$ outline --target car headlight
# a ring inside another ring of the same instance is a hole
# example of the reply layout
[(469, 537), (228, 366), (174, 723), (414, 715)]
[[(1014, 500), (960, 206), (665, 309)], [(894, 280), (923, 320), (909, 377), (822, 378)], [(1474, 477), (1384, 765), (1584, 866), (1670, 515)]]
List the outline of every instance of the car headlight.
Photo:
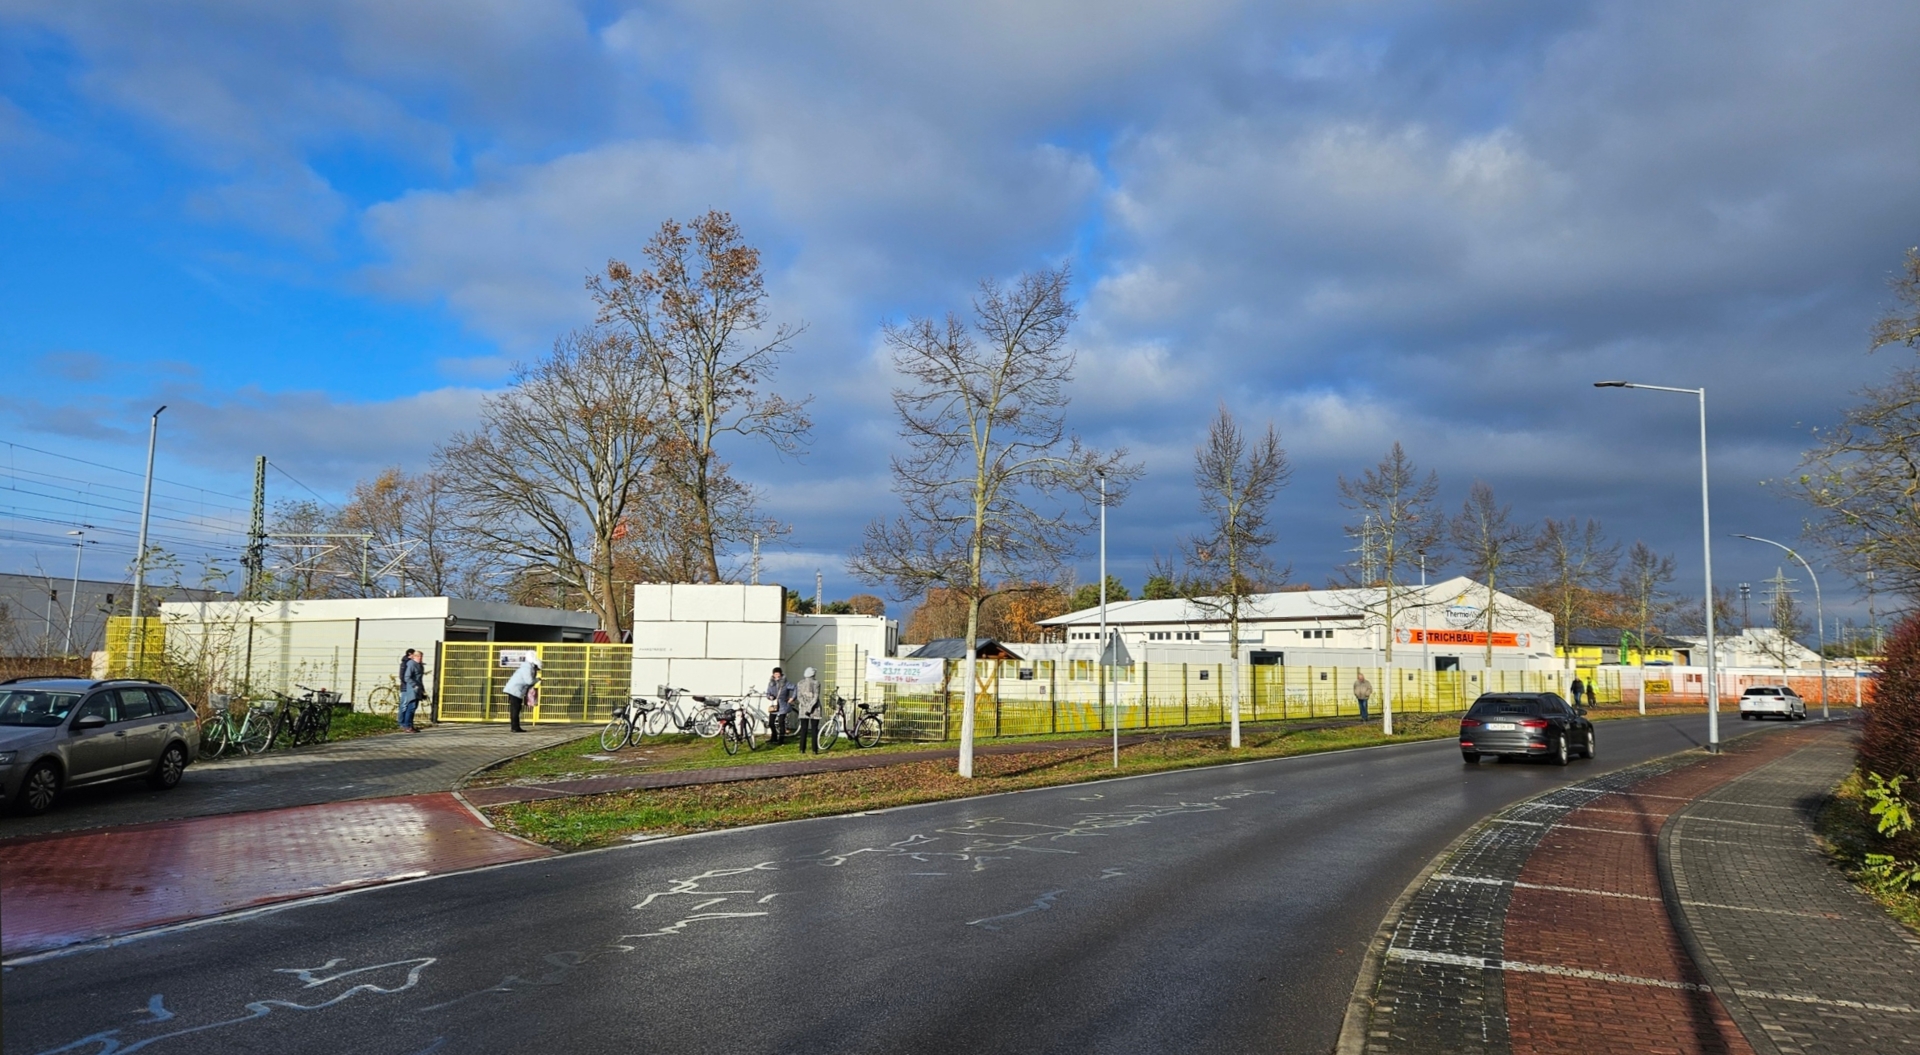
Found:
[(12, 764), (15, 760), (16, 752), (12, 751), (0, 751), (0, 765), (7, 765)]

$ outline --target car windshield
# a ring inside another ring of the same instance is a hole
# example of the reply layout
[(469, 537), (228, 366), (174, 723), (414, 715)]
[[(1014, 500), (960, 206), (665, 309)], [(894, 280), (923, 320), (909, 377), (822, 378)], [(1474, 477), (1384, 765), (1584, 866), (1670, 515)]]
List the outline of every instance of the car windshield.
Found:
[(80, 699), (80, 693), (50, 691), (31, 689), (0, 689), (0, 725), (51, 727), (62, 723)]
[(1756, 688), (1747, 689), (1745, 695), (1752, 696), (1771, 696), (1778, 695), (1778, 690), (1767, 688)]
[(1531, 698), (1486, 697), (1476, 701), (1469, 713), (1469, 717), (1480, 718), (1503, 715), (1537, 716), (1542, 713), (1539, 701)]

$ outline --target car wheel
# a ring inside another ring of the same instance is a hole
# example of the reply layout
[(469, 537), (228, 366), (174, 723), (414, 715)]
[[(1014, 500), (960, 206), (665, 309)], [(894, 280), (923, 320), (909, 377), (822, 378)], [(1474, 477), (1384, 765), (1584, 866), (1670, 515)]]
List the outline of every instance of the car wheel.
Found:
[(1478, 752), (1468, 751), (1463, 751), (1462, 754), (1463, 759), (1466, 764), (1478, 764), (1481, 756)]
[(1590, 760), (1596, 758), (1596, 739), (1594, 731), (1590, 729), (1587, 733), (1582, 754), (1583, 758)]
[(185, 748), (179, 744), (171, 744), (165, 750), (147, 779), (150, 786), (160, 790), (170, 790), (180, 782), (187, 763)]
[(1569, 764), (1571, 755), (1567, 737), (1564, 733), (1557, 739), (1554, 753), (1551, 759), (1554, 765), (1563, 766)]
[(61, 781), (59, 768), (51, 762), (41, 762), (29, 772), (17, 796), (17, 805), (22, 812), (35, 815), (43, 813), (52, 806), (59, 793)]
[(1752, 716), (1750, 713), (1742, 711), (1739, 718), (1743, 721), (1751, 720)]

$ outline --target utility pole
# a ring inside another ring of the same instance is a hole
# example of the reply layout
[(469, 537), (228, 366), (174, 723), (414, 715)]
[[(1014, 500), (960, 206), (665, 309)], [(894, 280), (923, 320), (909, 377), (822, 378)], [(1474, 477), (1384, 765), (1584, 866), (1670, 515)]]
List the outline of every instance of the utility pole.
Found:
[(244, 562), (246, 574), (243, 598), (250, 601), (258, 600), (263, 584), (266, 547), (265, 516), (267, 459), (264, 454), (256, 457), (254, 484), (248, 541)]
[(752, 534), (752, 554), (750, 583), (756, 586), (760, 584), (761, 568), (761, 535), (757, 531)]
[(821, 570), (816, 568), (816, 588), (814, 598), (814, 614), (823, 614), (823, 576)]
[(83, 529), (66, 532), (71, 536), (77, 536), (75, 542), (76, 554), (72, 585), (67, 611), (67, 624), (63, 654), (71, 655), (73, 650), (73, 631), (74, 611), (80, 596), (78, 586), (85, 541), (85, 528), (93, 525), (84, 525)]
[(1742, 602), (1742, 625), (1743, 631), (1751, 627), (1750, 610), (1751, 584), (1747, 582), (1740, 582), (1738, 587)]
[(135, 564), (135, 570), (131, 601), (132, 626), (137, 637), (134, 674), (137, 676), (143, 672), (146, 637), (142, 620), (142, 605), (147, 554), (147, 546), (158, 419), (167, 406), (163, 405), (153, 412), (150, 422), (149, 448)]

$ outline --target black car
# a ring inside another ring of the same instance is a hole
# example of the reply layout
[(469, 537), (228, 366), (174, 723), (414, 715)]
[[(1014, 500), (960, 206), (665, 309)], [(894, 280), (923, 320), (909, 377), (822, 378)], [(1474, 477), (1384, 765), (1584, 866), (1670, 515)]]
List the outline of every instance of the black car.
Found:
[(1586, 709), (1572, 706), (1556, 694), (1548, 692), (1532, 693), (1503, 692), (1479, 696), (1460, 724), (1460, 747), (1465, 761), (1473, 765), (1485, 754), (1506, 757), (1544, 757), (1563, 766), (1575, 755), (1590, 759), (1595, 757), (1595, 734), (1592, 722), (1585, 717)]

